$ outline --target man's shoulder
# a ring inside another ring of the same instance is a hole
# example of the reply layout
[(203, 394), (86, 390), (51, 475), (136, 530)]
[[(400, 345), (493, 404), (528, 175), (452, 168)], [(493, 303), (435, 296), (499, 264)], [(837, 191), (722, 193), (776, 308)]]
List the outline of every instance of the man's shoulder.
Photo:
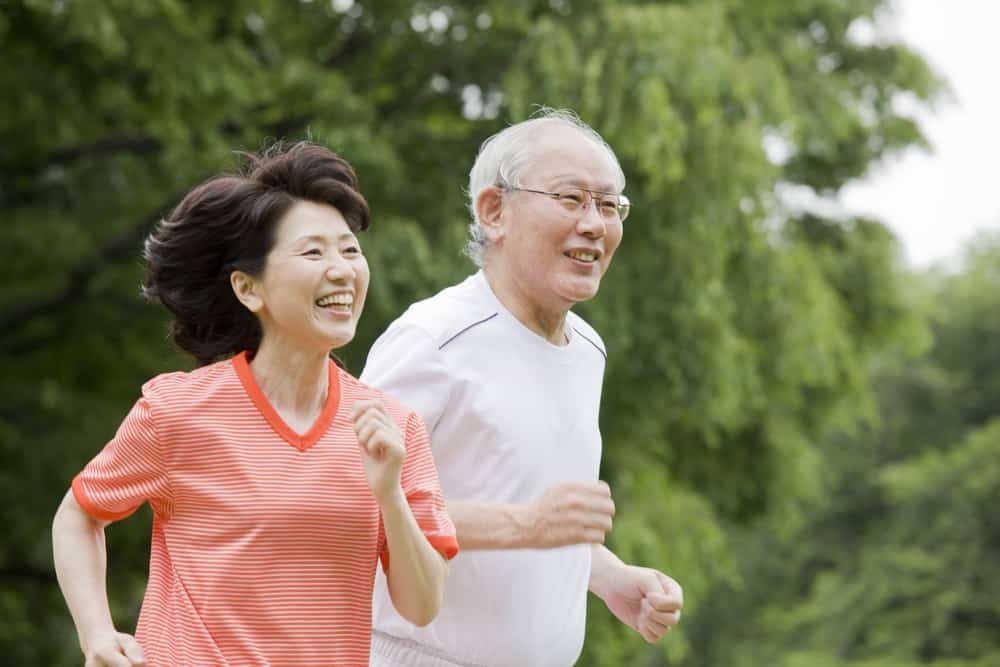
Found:
[(494, 318), (498, 312), (496, 304), (483, 295), (482, 286), (476, 283), (481, 277), (474, 275), (461, 282), (444, 289), (433, 296), (414, 303), (398, 318), (390, 325), (390, 329), (408, 329), (421, 331), (439, 347), (444, 345), (451, 339), (470, 328)]

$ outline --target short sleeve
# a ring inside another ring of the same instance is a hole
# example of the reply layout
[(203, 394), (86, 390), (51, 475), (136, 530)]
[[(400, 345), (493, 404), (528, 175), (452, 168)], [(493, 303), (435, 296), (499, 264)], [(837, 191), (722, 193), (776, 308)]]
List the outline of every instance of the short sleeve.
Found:
[(132, 514), (145, 502), (149, 502), (159, 514), (168, 514), (171, 507), (167, 474), (158, 440), (151, 407), (144, 396), (138, 400), (120, 426), (115, 436), (104, 448), (73, 480), (72, 487), (75, 499), (86, 512), (98, 519), (110, 521), (120, 520)]
[(433, 432), (448, 403), (453, 380), (432, 337), (420, 327), (397, 320), (376, 340), (369, 353), (365, 367), (359, 380), (398, 400), (419, 414), (429, 431)]
[[(456, 530), (447, 512), (430, 448), (430, 441), (422, 419), (416, 413), (411, 413), (407, 421), (405, 436), (406, 453), (401, 474), (401, 485), (417, 524), (430, 543), (445, 559), (450, 560), (458, 553)], [(381, 554), (383, 568), (387, 573), (389, 561), (387, 550), (383, 548)], [(380, 544), (385, 544), (380, 535)]]

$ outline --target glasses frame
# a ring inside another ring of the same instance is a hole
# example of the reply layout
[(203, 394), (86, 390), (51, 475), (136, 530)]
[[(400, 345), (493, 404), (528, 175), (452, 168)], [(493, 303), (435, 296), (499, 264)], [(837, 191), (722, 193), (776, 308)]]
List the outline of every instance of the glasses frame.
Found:
[[(598, 209), (600, 217), (605, 221), (610, 220), (601, 214), (599, 206), (604, 197), (618, 197), (618, 203), (616, 207), (618, 214), (618, 222), (623, 223), (630, 213), (631, 203), (627, 195), (601, 191), (595, 191), (575, 186), (568, 189), (585, 192), (589, 195), (588, 200), (581, 204), (581, 210), (585, 212), (589, 206), (593, 204), (595, 200), (598, 201)], [(498, 185), (503, 190), (513, 192), (517, 191), (538, 194), (547, 196), (558, 201), (563, 198), (563, 194), (559, 193), (504, 185)]]

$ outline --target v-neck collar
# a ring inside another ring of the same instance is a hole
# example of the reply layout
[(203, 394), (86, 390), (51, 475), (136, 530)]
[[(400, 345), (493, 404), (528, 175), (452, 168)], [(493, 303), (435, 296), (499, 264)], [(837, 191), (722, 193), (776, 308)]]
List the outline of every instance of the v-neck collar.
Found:
[(275, 432), (296, 449), (303, 451), (315, 444), (327, 430), (333, 419), (339, 406), (340, 392), (339, 374), (333, 360), (328, 360), (329, 368), (328, 395), (322, 411), (310, 429), (305, 433), (300, 435), (287, 424), (273, 407), (258, 384), (250, 368), (248, 352), (244, 351), (232, 358), (232, 364), (247, 394), (259, 411)]

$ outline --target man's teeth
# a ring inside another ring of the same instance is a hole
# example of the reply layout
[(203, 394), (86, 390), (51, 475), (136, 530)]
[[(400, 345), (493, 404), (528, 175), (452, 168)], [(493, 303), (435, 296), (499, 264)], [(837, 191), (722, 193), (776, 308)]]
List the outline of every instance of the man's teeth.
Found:
[(353, 296), (349, 294), (336, 294), (324, 297), (317, 300), (317, 305), (321, 307), (325, 307), (333, 305), (336, 306), (349, 306), (353, 305)]
[(593, 262), (596, 258), (596, 253), (591, 252), (579, 251), (571, 251), (569, 254), (570, 257), (577, 260), (587, 262)]

